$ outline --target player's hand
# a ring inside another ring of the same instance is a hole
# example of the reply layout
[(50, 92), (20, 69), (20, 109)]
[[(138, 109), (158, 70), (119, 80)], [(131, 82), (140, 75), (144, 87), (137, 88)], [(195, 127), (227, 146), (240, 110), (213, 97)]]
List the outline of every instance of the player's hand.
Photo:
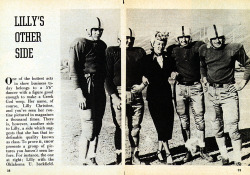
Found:
[(132, 101), (132, 95), (130, 91), (126, 91), (126, 104), (130, 104)]
[(201, 80), (202, 83), (203, 91), (206, 92), (208, 91), (208, 82), (206, 77), (203, 77), (202, 82)]
[(140, 93), (145, 87), (146, 86), (142, 83), (139, 85), (133, 85), (131, 91), (133, 93)]
[(242, 81), (238, 83), (232, 84), (229, 86), (229, 92), (234, 92), (242, 90), (245, 86), (247, 82), (246, 80), (242, 80)]
[(115, 105), (113, 106), (119, 110), (121, 110), (121, 100), (116, 94), (112, 94), (111, 96), (113, 105)]
[(178, 72), (172, 72), (170, 76), (171, 79), (174, 80), (175, 80), (178, 75)]
[(149, 83), (148, 79), (144, 76), (142, 77), (142, 81), (144, 85), (148, 85)]
[(83, 110), (87, 109), (86, 108), (86, 98), (83, 96), (82, 91), (80, 88), (78, 88), (74, 91), (76, 91), (76, 95), (79, 108)]

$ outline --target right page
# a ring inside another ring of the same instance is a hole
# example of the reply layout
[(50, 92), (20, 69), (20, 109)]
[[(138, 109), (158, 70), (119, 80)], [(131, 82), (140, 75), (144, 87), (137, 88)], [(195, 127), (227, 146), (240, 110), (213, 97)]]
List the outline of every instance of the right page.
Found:
[[(248, 168), (250, 163), (249, 154), (249, 137), (250, 127), (247, 107), (250, 101), (248, 96), (250, 88), (248, 83), (250, 70), (249, 61), (250, 48), (249, 41), (250, 12), (247, 8), (249, 3), (243, 1), (237, 2), (194, 1), (156, 2), (138, 2), (126, 1), (126, 8), (126, 115), (125, 161), (127, 174), (158, 174), (164, 172), (172, 174), (213, 174), (219, 172), (233, 174), (250, 172)], [(151, 165), (149, 166), (132, 166), (128, 165)]]

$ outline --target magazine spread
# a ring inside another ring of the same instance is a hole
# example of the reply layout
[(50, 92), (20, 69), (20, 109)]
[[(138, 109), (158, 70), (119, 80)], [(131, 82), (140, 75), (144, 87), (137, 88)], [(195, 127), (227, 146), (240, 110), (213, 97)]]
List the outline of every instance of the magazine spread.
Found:
[(0, 174), (26, 175), (51, 174), (124, 174), (128, 175), (139, 174), (250, 174), (250, 122), (249, 118), (250, 88), (248, 81), (250, 77), (250, 3), (246, 1), (208, 1), (192, 0), (158, 1), (122, 0), (92, 1), (66, 0), (58, 1), (2, 0), (0, 4), (0, 58), (0, 75), (1, 81), (0, 92), (1, 116), (0, 129)]

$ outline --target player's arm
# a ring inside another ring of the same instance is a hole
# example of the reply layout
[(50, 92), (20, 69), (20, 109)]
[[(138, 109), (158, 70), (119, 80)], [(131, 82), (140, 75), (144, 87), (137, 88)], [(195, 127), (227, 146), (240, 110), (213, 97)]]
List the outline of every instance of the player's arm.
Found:
[(83, 68), (81, 68), (81, 66), (79, 62), (78, 48), (79, 48), (77, 44), (73, 44), (70, 48), (70, 56), (69, 60), (70, 72), (70, 77), (73, 84), (73, 86), (75, 90), (76, 95), (78, 104), (80, 109), (86, 109), (86, 99), (83, 93), (81, 88), (80, 87), (81, 84), (87, 86), (84, 80), (84, 75)]
[(242, 44), (240, 48), (237, 52), (235, 56), (236, 56), (236, 60), (245, 67), (244, 75), (242, 80), (238, 83), (236, 83), (232, 86), (229, 87), (229, 91), (232, 92), (239, 91), (243, 89), (245, 87), (249, 80), (250, 76), (250, 58), (247, 56), (243, 46)]
[(133, 93), (139, 93), (143, 91), (146, 86), (147, 88), (148, 83), (149, 84), (148, 80), (144, 75), (142, 78), (142, 83), (138, 85), (137, 84), (132, 86), (132, 90), (130, 91)]
[(202, 45), (199, 49), (200, 66), (201, 82), (205, 92), (207, 92), (208, 88), (207, 73), (207, 65), (205, 61), (204, 50), (206, 47), (206, 45)]
[(142, 74), (142, 80), (141, 84), (138, 85), (138, 84), (133, 85), (132, 88), (131, 92), (134, 93), (139, 93), (143, 91), (145, 87), (149, 84), (148, 78), (146, 77), (145, 66), (146, 52), (142, 49), (141, 48), (142, 58), (139, 63), (138, 72), (141, 76)]
[(114, 75), (114, 49), (113, 51), (112, 47), (110, 47), (106, 49), (106, 73), (107, 73), (105, 81), (105, 87), (109, 95), (111, 96), (113, 105), (116, 106), (117, 109), (121, 109), (121, 100), (118, 94), (116, 85), (115, 85), (113, 81)]

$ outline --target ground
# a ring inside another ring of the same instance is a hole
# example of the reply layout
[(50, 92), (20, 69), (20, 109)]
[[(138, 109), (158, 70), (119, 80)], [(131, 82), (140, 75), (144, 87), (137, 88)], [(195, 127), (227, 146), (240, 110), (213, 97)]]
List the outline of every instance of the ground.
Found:
[[(62, 88), (62, 96), (61, 100), (62, 106), (62, 152), (63, 164), (68, 165), (82, 165), (78, 160), (78, 143), (80, 132), (80, 122), (77, 113), (76, 98), (70, 80), (63, 79), (61, 84)], [(112, 120), (110, 106), (109, 98), (107, 97), (106, 111), (103, 120), (103, 126), (100, 134), (97, 155), (97, 162), (101, 165), (113, 165), (115, 160), (114, 133), (115, 128)], [(157, 147), (157, 134), (147, 107), (147, 103), (145, 99), (145, 114), (142, 123), (142, 128), (140, 134), (140, 158), (147, 164), (155, 165), (162, 164), (156, 159), (155, 154)], [(250, 92), (250, 83), (239, 93), (240, 99), (240, 112), (241, 116), (240, 125), (240, 130), (242, 134), (243, 141), (242, 158), (242, 165), (250, 165), (250, 128), (249, 111), (248, 109), (250, 101), (250, 97), (248, 95)], [(178, 165), (183, 164), (181, 160), (184, 156), (184, 143), (180, 128), (180, 122), (178, 117), (175, 113), (174, 129), (172, 138), (169, 142), (174, 161)], [(211, 131), (211, 126), (209, 118), (212, 108), (207, 105), (205, 118), (206, 124), (206, 143), (209, 154), (216, 158), (219, 154), (217, 145)], [(192, 161), (184, 164), (184, 165), (221, 165), (220, 161), (216, 161), (211, 163), (208, 163), (197, 156), (196, 155)], [(126, 161), (127, 162), (130, 155), (130, 147), (126, 131), (125, 145)], [(230, 157), (232, 157), (232, 147), (229, 140), (227, 144)], [(191, 130), (194, 131), (195, 126), (193, 124), (193, 118), (191, 115)], [(196, 133), (192, 131), (192, 136)]]

